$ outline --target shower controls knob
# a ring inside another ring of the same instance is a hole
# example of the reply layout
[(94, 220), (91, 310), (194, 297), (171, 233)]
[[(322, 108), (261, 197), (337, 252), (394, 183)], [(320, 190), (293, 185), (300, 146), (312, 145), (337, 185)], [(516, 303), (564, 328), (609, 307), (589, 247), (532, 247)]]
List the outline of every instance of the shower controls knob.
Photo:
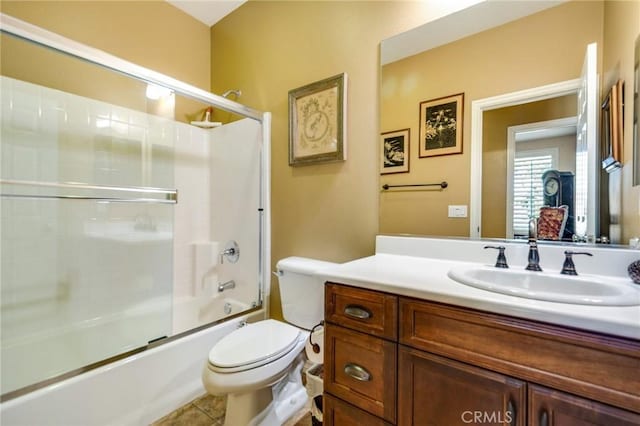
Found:
[(225, 258), (231, 263), (235, 263), (239, 261), (240, 252), (239, 247), (236, 241), (232, 240), (227, 242), (224, 250), (220, 254), (220, 263), (223, 264)]

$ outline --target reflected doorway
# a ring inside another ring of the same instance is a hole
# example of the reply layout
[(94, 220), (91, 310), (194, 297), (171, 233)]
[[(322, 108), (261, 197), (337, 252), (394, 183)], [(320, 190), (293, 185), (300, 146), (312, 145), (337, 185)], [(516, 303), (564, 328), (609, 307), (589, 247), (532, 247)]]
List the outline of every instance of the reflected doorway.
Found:
[(565, 118), (507, 127), (507, 177), (506, 238), (526, 238), (528, 234), (528, 223), (530, 218), (537, 217), (555, 219), (550, 222), (559, 226), (549, 226), (547, 238), (557, 240), (571, 240), (576, 231), (577, 224), (575, 213), (575, 181), (586, 177), (583, 173), (576, 177), (576, 125), (577, 121), (576, 117)]

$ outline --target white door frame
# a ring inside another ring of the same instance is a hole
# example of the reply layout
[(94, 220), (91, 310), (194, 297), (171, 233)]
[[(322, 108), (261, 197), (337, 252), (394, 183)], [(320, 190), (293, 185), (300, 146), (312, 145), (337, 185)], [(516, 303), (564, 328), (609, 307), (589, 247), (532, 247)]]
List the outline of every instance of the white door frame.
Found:
[(481, 234), (482, 188), (482, 173), (483, 115), (485, 111), (553, 98), (577, 93), (583, 81), (579, 78), (523, 90), (472, 101), (471, 106), (471, 130), (470, 153), (471, 157), (470, 194), (470, 238), (480, 238)]

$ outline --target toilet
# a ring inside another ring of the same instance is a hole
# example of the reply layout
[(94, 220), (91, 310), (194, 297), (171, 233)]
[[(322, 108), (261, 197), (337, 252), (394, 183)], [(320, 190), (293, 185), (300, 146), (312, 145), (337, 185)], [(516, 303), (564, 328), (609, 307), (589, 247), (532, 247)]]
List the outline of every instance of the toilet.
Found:
[(249, 324), (235, 330), (216, 343), (210, 351), (202, 376), (204, 386), (208, 393), (216, 395), (227, 394), (227, 400), (225, 426), (279, 426), (303, 408), (308, 398), (301, 376), (301, 371), (305, 361), (303, 350), (313, 327), (324, 318), (324, 284), (322, 280), (313, 276), (314, 272), (336, 264), (302, 257), (290, 257), (280, 260), (277, 264), (283, 315), (286, 322), (268, 319)]

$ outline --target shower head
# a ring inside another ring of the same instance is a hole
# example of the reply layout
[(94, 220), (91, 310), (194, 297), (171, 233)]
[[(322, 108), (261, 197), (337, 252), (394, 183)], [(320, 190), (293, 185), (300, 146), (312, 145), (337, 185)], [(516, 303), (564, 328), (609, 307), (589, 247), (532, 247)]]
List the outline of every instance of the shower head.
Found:
[(228, 98), (229, 95), (235, 95), (236, 99), (240, 97), (242, 93), (240, 89), (233, 89), (225, 92), (220, 96), (227, 98)]

